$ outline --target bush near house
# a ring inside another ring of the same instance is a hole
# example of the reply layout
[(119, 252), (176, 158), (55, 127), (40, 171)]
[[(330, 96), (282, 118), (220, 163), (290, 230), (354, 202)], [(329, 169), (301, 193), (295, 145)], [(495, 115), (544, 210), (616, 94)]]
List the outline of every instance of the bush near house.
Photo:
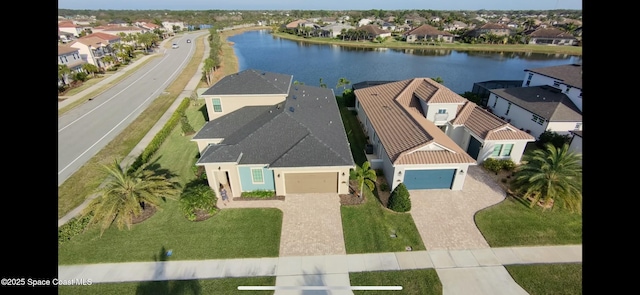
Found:
[(215, 214), (218, 210), (216, 207), (217, 198), (215, 193), (206, 182), (199, 180), (195, 180), (188, 184), (187, 184), (180, 197), (181, 210), (186, 218), (191, 221), (195, 221), (197, 216), (198, 211), (206, 212), (206, 214), (211, 215)]
[(482, 163), (483, 167), (490, 171), (495, 173), (497, 175), (500, 170), (502, 170), (502, 164), (499, 162), (501, 161), (494, 158), (488, 158)]
[(275, 191), (271, 190), (255, 190), (253, 191), (242, 192), (240, 197), (255, 198), (270, 198), (275, 196)]
[(569, 144), (571, 139), (571, 135), (561, 135), (556, 132), (551, 131), (547, 130), (542, 133), (539, 137), (538, 141), (536, 141), (536, 145), (540, 148), (544, 148), (545, 144), (547, 143), (551, 143), (557, 148), (561, 148), (565, 143)]
[(388, 208), (394, 211), (399, 212), (406, 212), (410, 210), (411, 206), (410, 195), (406, 187), (403, 183), (400, 183), (393, 191), (389, 197)]

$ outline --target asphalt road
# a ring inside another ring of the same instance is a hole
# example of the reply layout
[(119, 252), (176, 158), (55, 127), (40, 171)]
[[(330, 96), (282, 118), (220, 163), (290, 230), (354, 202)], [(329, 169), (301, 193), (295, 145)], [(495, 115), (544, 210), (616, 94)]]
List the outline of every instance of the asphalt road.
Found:
[[(199, 34), (190, 34), (173, 39), (172, 43), (177, 43), (180, 47), (173, 49), (160, 48), (160, 55), (108, 90), (89, 101), (58, 118), (58, 185), (60, 185), (114, 138), (142, 113), (173, 81), (182, 71), (192, 57), (195, 51), (194, 40)], [(191, 39), (192, 43), (187, 43), (185, 39)]]

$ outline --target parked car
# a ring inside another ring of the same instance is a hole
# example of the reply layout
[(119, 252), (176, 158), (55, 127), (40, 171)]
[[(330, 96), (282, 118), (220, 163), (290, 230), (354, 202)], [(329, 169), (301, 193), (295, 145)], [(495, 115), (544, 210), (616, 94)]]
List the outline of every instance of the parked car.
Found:
[(192, 40), (188, 39), (187, 38), (186, 43), (191, 43), (191, 41)]
[(173, 49), (175, 49), (179, 47), (177, 43), (173, 43), (172, 46)]

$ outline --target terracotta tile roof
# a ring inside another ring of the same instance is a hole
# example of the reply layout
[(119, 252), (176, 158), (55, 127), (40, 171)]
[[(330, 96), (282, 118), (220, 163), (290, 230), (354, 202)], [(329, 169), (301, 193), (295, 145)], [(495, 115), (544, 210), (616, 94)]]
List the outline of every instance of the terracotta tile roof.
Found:
[(144, 29), (138, 27), (130, 26), (115, 26), (113, 27), (109, 27), (102, 30), (104, 31), (143, 31)]
[(424, 24), (411, 30), (403, 34), (408, 35), (429, 36), (439, 35), (448, 36), (453, 36), (452, 34), (447, 32), (441, 31), (434, 27), (426, 24)]
[[(355, 90), (354, 92), (359, 102), (373, 126), (391, 161), (396, 164), (427, 164), (450, 163), (475, 163), (476, 161), (468, 155), (451, 139), (438, 128), (435, 124), (424, 117), (422, 109), (418, 100), (418, 95), (423, 95), (433, 88), (440, 88), (439, 83), (427, 78), (414, 78)], [(446, 91), (434, 91), (436, 96)], [(416, 90), (423, 92), (417, 95)], [(440, 99), (435, 96), (430, 99)]]
[(564, 83), (570, 86), (577, 88), (582, 89), (582, 64), (568, 64), (566, 65), (552, 66), (539, 68), (529, 69), (525, 69), (525, 71), (529, 71), (560, 80)]
[(374, 25), (365, 25), (355, 29), (365, 31), (371, 34), (375, 35), (379, 35), (389, 33), (391, 32), (387, 30), (384, 30)]
[(64, 21), (59, 23), (58, 22), (58, 27), (64, 27), (77, 28), (80, 26), (78, 26), (72, 22), (70, 21)]
[(462, 125), (477, 136), (485, 140), (525, 140), (532, 141), (536, 140), (533, 136), (521, 130), (483, 109), (474, 103), (469, 101), (462, 109), (462, 111), (452, 123), (454, 125)]
[[(97, 38), (101, 39), (105, 41), (111, 41), (120, 39), (120, 36), (115, 35), (101, 32), (95, 32), (97, 33), (93, 33), (80, 38), (78, 39), (89, 38)], [(107, 43), (109, 42), (104, 42)]]
[(74, 48), (69, 46), (65, 46), (59, 45), (58, 48), (58, 55), (62, 55), (67, 54), (78, 51), (80, 50), (78, 48)]
[(73, 44), (80, 43), (86, 45), (90, 45), (94, 47), (99, 47), (107, 44), (106, 43), (103, 39), (96, 37), (90, 37), (84, 36), (86, 37), (80, 38), (70, 43), (70, 45), (75, 45)]
[(574, 36), (569, 33), (560, 30), (556, 28), (540, 28), (530, 33), (529, 36), (533, 37), (550, 38), (557, 38), (572, 39), (576, 39)]

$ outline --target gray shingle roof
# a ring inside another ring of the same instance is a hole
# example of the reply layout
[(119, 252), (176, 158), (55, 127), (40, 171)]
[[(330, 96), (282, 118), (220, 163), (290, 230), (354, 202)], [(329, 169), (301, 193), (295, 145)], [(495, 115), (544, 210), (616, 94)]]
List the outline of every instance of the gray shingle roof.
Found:
[(582, 121), (582, 113), (568, 97), (557, 89), (547, 85), (542, 86), (494, 89), (489, 91), (533, 113), (550, 121)]
[(252, 69), (248, 69), (241, 72), (226, 76), (204, 92), (202, 95), (226, 95), (261, 94), (287, 94), (287, 92), (291, 83), (293, 76), (284, 74), (275, 73), (260, 71)]
[[(217, 138), (226, 135), (220, 145), (209, 147), (203, 151), (198, 163), (235, 162), (242, 153), (239, 164), (267, 164), (274, 167), (344, 166), (352, 166), (354, 163), (333, 90), (319, 87), (303, 85), (291, 85), (288, 96), (283, 106), (279, 110), (276, 105), (269, 107), (245, 107), (208, 123), (197, 135), (200, 139), (210, 136)], [(215, 130), (218, 128), (229, 128), (234, 130)]]
[(236, 111), (221, 117), (213, 121), (209, 121), (192, 137), (195, 139), (226, 138), (228, 141), (228, 137), (236, 133), (245, 126), (250, 124), (253, 125), (261, 126), (261, 122), (266, 121), (269, 113), (268, 111), (275, 108), (272, 106), (248, 106), (241, 108)]
[(560, 80), (564, 83), (570, 86), (577, 88), (582, 89), (582, 64), (568, 64), (566, 65), (561, 65), (530, 69), (525, 69), (525, 70)]

